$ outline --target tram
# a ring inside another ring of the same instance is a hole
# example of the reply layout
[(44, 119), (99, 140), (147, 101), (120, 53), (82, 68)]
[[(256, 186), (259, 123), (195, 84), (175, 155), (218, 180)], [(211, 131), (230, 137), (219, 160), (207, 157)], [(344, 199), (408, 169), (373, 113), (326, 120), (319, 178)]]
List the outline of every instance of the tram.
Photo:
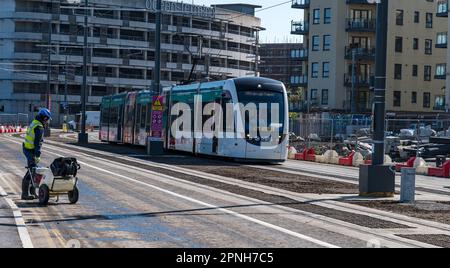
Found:
[[(289, 125), (287, 92), (283, 83), (272, 79), (255, 77), (229, 79), (221, 81), (196, 83), (185, 85), (180, 85), (164, 88), (162, 94), (164, 102), (163, 132), (164, 149), (241, 160), (272, 162), (281, 162), (286, 161), (288, 153), (288, 135)], [(150, 91), (138, 91), (103, 97), (101, 109), (100, 140), (104, 142), (145, 146), (152, 131), (152, 106), (155, 95)], [(205, 129), (210, 131), (207, 136)]]

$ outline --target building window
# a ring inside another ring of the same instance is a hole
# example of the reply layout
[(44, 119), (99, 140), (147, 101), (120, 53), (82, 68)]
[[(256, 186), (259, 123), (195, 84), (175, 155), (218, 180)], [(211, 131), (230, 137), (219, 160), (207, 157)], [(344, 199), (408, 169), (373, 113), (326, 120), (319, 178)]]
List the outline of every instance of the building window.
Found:
[(396, 10), (396, 25), (401, 25), (399, 26), (403, 25), (404, 13), (404, 11), (402, 10)]
[(413, 104), (417, 104), (417, 92), (412, 92), (411, 99), (411, 103)]
[(327, 89), (322, 89), (321, 102), (322, 105), (328, 105), (329, 103), (329, 90)]
[(423, 93), (423, 108), (430, 108), (431, 104), (431, 94), (429, 93)]
[(311, 95), (310, 97), (311, 105), (317, 105), (318, 103), (318, 90), (316, 89), (311, 89)]
[(323, 72), (322, 77), (325, 78), (329, 78), (330, 70), (330, 63), (328, 62), (324, 62), (323, 65), (323, 70), (322, 70)]
[(397, 52), (401, 53), (403, 50), (403, 38), (401, 37), (396, 37), (395, 42), (395, 52)]
[(400, 107), (401, 105), (401, 91), (394, 91), (393, 102), (393, 106), (396, 107)]
[(433, 41), (430, 39), (426, 39), (425, 42), (425, 54), (427, 55), (431, 55), (432, 53), (432, 47)]
[(403, 79), (402, 78), (402, 65), (400, 64), (395, 64), (394, 73), (394, 79), (399, 80)]
[(418, 65), (413, 65), (412, 70), (412, 76), (414, 77), (418, 77)]
[(413, 41), (413, 48), (414, 50), (418, 50), (419, 48), (419, 39), (418, 38), (414, 38)]
[(320, 9), (314, 9), (313, 12), (313, 24), (320, 24)]
[(329, 51), (331, 48), (331, 35), (324, 35), (323, 38), (323, 50), (325, 51)]
[(432, 71), (431, 66), (426, 65), (425, 67), (424, 65), (424, 81), (431, 81), (431, 77)]
[(319, 37), (320, 36), (316, 35), (312, 37), (312, 51), (319, 51), (320, 47), (320, 44)]
[(324, 24), (331, 24), (332, 16), (332, 12), (331, 8), (325, 8), (324, 11)]
[(319, 63), (312, 63), (311, 70), (311, 77), (314, 78), (318, 78), (319, 74)]
[(433, 13), (426, 13), (426, 28), (433, 28)]
[(446, 32), (441, 32), (443, 33), (438, 33), (437, 35), (437, 39), (436, 44), (441, 46), (443, 45), (447, 45), (448, 33)]
[(445, 79), (446, 75), (446, 64), (439, 64), (437, 65), (436, 66), (435, 75), (439, 78)]
[(416, 11), (414, 13), (414, 23), (420, 23), (420, 12)]

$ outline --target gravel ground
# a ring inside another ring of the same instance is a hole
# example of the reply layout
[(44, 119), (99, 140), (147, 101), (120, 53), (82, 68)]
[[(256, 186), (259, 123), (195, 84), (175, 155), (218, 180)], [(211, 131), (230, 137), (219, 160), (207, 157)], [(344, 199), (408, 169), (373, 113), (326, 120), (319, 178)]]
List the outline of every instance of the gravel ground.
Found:
[(450, 225), (450, 202), (445, 202), (423, 201), (417, 202), (413, 204), (405, 204), (394, 201), (352, 201), (348, 203), (350, 203), (371, 208), (387, 211), (408, 216), (423, 219), (437, 222)]
[(396, 236), (402, 237), (408, 239), (414, 240), (432, 245), (444, 248), (450, 248), (450, 236), (446, 235), (434, 234), (430, 234), (432, 235), (398, 235)]

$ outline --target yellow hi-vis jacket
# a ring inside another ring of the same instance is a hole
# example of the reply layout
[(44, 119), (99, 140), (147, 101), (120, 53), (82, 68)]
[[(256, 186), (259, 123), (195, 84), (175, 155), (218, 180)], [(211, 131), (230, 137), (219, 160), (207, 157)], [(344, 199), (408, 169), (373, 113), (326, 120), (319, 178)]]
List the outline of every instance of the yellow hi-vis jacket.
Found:
[(36, 149), (35, 148), (35, 130), (37, 127), (44, 128), (43, 124), (39, 121), (37, 120), (33, 120), (28, 130), (27, 131), (25, 138), (25, 142), (24, 143), (25, 149), (32, 150)]

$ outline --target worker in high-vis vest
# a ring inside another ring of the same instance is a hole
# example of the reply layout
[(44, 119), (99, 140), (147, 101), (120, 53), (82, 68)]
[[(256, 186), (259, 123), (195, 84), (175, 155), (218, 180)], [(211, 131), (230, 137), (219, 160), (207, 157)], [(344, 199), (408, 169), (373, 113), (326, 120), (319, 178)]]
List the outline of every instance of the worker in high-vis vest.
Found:
[[(40, 161), (41, 151), (43, 140), (44, 131), (45, 127), (51, 118), (51, 113), (47, 108), (42, 108), (38, 114), (29, 127), (25, 136), (25, 140), (23, 144), (23, 152), (27, 160), (28, 167), (32, 170), (38, 165)], [(27, 200), (33, 198), (29, 196), (29, 187), (31, 178), (28, 173), (24, 178), (22, 186), (22, 199)]]

